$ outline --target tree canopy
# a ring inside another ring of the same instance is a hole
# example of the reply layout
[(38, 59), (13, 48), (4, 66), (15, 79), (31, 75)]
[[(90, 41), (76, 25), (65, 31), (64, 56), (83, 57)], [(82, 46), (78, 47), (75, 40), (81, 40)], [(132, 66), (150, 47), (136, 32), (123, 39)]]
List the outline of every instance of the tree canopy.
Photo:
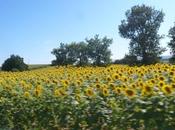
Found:
[(88, 51), (89, 57), (93, 63), (95, 65), (99, 66), (105, 64), (107, 64), (111, 62), (111, 51), (109, 50), (109, 46), (111, 45), (113, 41), (112, 39), (108, 39), (107, 37), (99, 38), (99, 35), (95, 35), (94, 38), (88, 39), (86, 39), (87, 44), (88, 43), (87, 47), (88, 45)]
[(73, 42), (69, 44), (60, 43), (60, 45), (58, 48), (54, 48), (52, 52), (51, 53), (56, 56), (56, 60), (52, 61), (52, 64), (55, 65), (75, 65), (82, 66), (91, 64), (97, 66), (105, 65), (110, 63), (111, 61), (111, 52), (109, 48), (109, 47), (112, 43), (112, 39), (106, 38), (108, 37), (99, 38), (99, 35), (95, 35), (93, 38), (87, 39), (86, 37), (85, 41), (79, 42)]
[(10, 58), (6, 59), (2, 65), (2, 68), (0, 68), (4, 71), (21, 71), (28, 70), (28, 66), (24, 63), (23, 58), (19, 57), (21, 56), (15, 55), (11, 55)]
[(133, 55), (142, 57), (142, 64), (149, 64), (157, 62), (158, 58), (165, 50), (165, 48), (160, 47), (160, 43), (159, 42), (162, 37), (162, 36), (158, 34), (158, 31), (161, 24), (163, 22), (164, 14), (162, 11), (156, 10), (154, 8), (144, 5), (135, 5), (137, 6), (133, 6), (130, 10), (127, 10), (125, 14), (126, 16), (126, 20), (122, 20), (121, 23), (121, 25), (119, 25), (119, 34), (124, 38), (130, 39), (130, 54)]
[(170, 38), (170, 42), (168, 44), (169, 48), (170, 46), (172, 57), (170, 59), (171, 64), (172, 63), (175, 63), (175, 25), (169, 29), (168, 37)]

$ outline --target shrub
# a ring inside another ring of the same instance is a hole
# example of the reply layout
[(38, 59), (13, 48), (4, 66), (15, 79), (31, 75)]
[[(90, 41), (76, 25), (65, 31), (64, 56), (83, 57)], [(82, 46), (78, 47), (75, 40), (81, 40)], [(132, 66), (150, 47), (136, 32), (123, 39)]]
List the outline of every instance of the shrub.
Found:
[(23, 58), (19, 57), (21, 56), (15, 55), (11, 55), (10, 58), (6, 59), (2, 65), (2, 70), (5, 71), (14, 71), (12, 72), (16, 71), (14, 72), (18, 71), (21, 71), (28, 70), (28, 68), (27, 64), (24, 63)]

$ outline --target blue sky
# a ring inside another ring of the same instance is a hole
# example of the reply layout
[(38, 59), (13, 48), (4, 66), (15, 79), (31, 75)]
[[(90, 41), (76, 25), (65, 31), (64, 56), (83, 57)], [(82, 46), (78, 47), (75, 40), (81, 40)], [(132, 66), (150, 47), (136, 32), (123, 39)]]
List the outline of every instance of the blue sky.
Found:
[[(163, 10), (165, 14), (164, 24), (163, 22), (160, 29), (160, 34), (164, 34), (167, 35), (169, 28), (173, 26), (175, 21), (175, 7), (174, 9), (175, 1), (173, 0), (0, 0), (0, 66), (4, 60), (12, 54), (17, 54), (24, 57), (26, 63), (31, 64), (39, 64), (50, 63), (55, 57), (50, 53), (52, 49), (58, 46), (60, 42), (64, 42), (69, 43), (73, 41), (83, 41), (86, 37), (89, 38), (93, 37), (95, 34), (99, 34), (102, 37), (107, 36), (114, 39), (113, 45), (111, 45), (111, 49), (113, 54), (112, 58), (117, 59), (122, 58), (128, 51), (128, 46), (129, 40), (120, 37), (118, 33), (118, 26), (121, 22), (122, 19), (125, 19), (125, 12), (133, 6), (139, 4), (145, 4), (156, 8), (154, 9)], [(162, 46), (167, 46), (168, 38), (166, 38), (160, 42)], [(169, 50), (163, 54), (165, 55), (169, 55)]]

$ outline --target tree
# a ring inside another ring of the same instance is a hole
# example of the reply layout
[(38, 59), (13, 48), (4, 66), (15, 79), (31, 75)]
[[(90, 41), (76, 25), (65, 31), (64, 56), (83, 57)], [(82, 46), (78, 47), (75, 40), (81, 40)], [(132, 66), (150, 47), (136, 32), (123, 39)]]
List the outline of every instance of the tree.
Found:
[(60, 43), (60, 44), (59, 48), (54, 48), (51, 53), (56, 56), (56, 60), (54, 60), (52, 61), (52, 65), (67, 65), (72, 63), (72, 62), (68, 56), (69, 50), (68, 45), (63, 43)]
[(170, 59), (171, 64), (172, 63), (175, 63), (175, 25), (171, 28), (170, 29), (168, 35), (170, 39), (170, 43), (169, 41), (168, 45), (170, 47), (172, 56)]
[(73, 42), (69, 44), (60, 43), (60, 47), (53, 49), (53, 51), (51, 53), (56, 56), (56, 60), (54, 60), (52, 61), (52, 65), (72, 65), (83, 66), (88, 65), (91, 63), (98, 66), (105, 65), (111, 62), (110, 56), (111, 58), (111, 52), (109, 49), (110, 44), (112, 44), (112, 39), (108, 39), (107, 37), (100, 39), (98, 35), (95, 35), (94, 38), (88, 39), (86, 39), (86, 42), (82, 41), (83, 42)]
[(94, 38), (88, 39), (86, 39), (87, 44), (88, 43), (87, 47), (88, 45), (88, 53), (89, 57), (91, 60), (94, 66), (95, 65), (99, 66), (109, 64), (111, 61), (111, 49), (110, 51), (109, 46), (112, 44), (113, 40), (111, 39), (106, 38), (108, 37), (101, 38), (103, 39), (99, 38), (99, 35), (95, 35)]
[(21, 56), (15, 55), (11, 55), (10, 58), (6, 59), (2, 65), (2, 68), (0, 68), (4, 71), (21, 71), (28, 70), (28, 66), (24, 63), (23, 58), (19, 57)]
[(130, 51), (130, 55), (133, 55), (142, 57), (142, 64), (150, 64), (155, 63), (158, 61), (159, 57), (165, 50), (165, 48), (160, 47), (160, 43), (159, 42), (162, 37), (162, 36), (158, 34), (158, 31), (161, 23), (163, 22), (164, 14), (162, 11), (155, 10), (154, 8), (148, 6), (142, 5), (141, 6), (137, 5), (138, 6), (133, 6), (130, 10), (126, 11), (126, 20), (122, 20), (121, 23), (121, 25), (119, 25), (119, 34), (124, 38), (130, 39)]
[(88, 64), (87, 46), (88, 45), (84, 42), (75, 43), (77, 42), (73, 42), (69, 44), (65, 44), (61, 43), (59, 48), (53, 49), (53, 51), (51, 53), (56, 56), (56, 60), (53, 60), (52, 63), (54, 65), (73, 65), (73, 64), (81, 66)]
[(56, 60), (54, 60), (52, 61), (52, 65), (63, 65), (65, 63), (66, 55), (66, 49), (64, 44), (62, 43), (61, 42), (59, 48), (54, 48), (51, 53), (56, 56)]
[(84, 42), (80, 42), (76, 44), (76, 60), (77, 58), (76, 64), (79, 66), (84, 66), (89, 64), (88, 51), (87, 44)]
[(114, 61), (114, 64), (125, 64), (131, 66), (139, 65), (140, 63), (137, 57), (133, 55), (128, 55), (126, 54), (123, 59), (117, 60)]

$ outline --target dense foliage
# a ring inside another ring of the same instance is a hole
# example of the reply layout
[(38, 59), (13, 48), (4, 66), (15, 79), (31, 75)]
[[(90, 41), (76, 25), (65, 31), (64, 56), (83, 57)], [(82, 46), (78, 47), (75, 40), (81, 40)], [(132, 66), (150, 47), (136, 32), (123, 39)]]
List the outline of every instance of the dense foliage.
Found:
[(168, 36), (169, 36), (170, 40), (170, 42), (168, 44), (169, 48), (170, 46), (172, 57), (171, 56), (170, 60), (171, 63), (175, 63), (175, 26), (170, 28)]
[(6, 59), (2, 65), (2, 68), (0, 68), (4, 71), (23, 71), (28, 69), (28, 66), (24, 63), (23, 58), (19, 57), (21, 56), (15, 55), (11, 55), (9, 59), (8, 57), (7, 61)]
[(51, 53), (56, 56), (56, 60), (54, 60), (52, 61), (52, 65), (74, 65), (83, 66), (90, 65), (101, 66), (109, 64), (111, 61), (111, 51), (109, 48), (109, 47), (112, 43), (112, 39), (108, 39), (107, 37), (99, 38), (99, 36), (95, 34), (94, 38), (88, 39), (87, 38), (85, 42), (78, 42), (80, 43), (73, 42), (69, 44), (60, 43), (60, 46), (57, 48), (53, 49), (53, 50)]
[(131, 55), (125, 55), (124, 58), (117, 60), (114, 61), (114, 64), (123, 64), (131, 66), (133, 66), (137, 65), (137, 66), (142, 63), (138, 60), (137, 56)]
[(119, 25), (119, 32), (121, 36), (125, 38), (130, 39), (130, 54), (133, 55), (142, 57), (142, 59), (141, 63), (144, 64), (150, 64), (157, 63), (159, 59), (159, 57), (165, 50), (164, 48), (160, 47), (160, 43), (159, 42), (162, 37), (162, 36), (158, 34), (158, 31), (161, 23), (163, 22), (164, 14), (162, 11), (155, 10), (154, 8), (144, 5), (136, 5), (138, 6), (133, 6), (130, 10), (126, 11), (126, 20), (122, 20), (121, 23), (121, 25)]
[(123, 65), (115, 65), (107, 67), (84, 67), (86, 68), (68, 67), (48, 68), (30, 71), (20, 72), (0, 72), (0, 129), (11, 129), (24, 130), (28, 129), (32, 130), (37, 129), (53, 130), (57, 129), (80, 130), (127, 130), (133, 128), (134, 130), (138, 129), (151, 130), (175, 130), (175, 107), (174, 103), (175, 99), (175, 66), (166, 64), (157, 64), (155, 65), (136, 67), (130, 67)]

